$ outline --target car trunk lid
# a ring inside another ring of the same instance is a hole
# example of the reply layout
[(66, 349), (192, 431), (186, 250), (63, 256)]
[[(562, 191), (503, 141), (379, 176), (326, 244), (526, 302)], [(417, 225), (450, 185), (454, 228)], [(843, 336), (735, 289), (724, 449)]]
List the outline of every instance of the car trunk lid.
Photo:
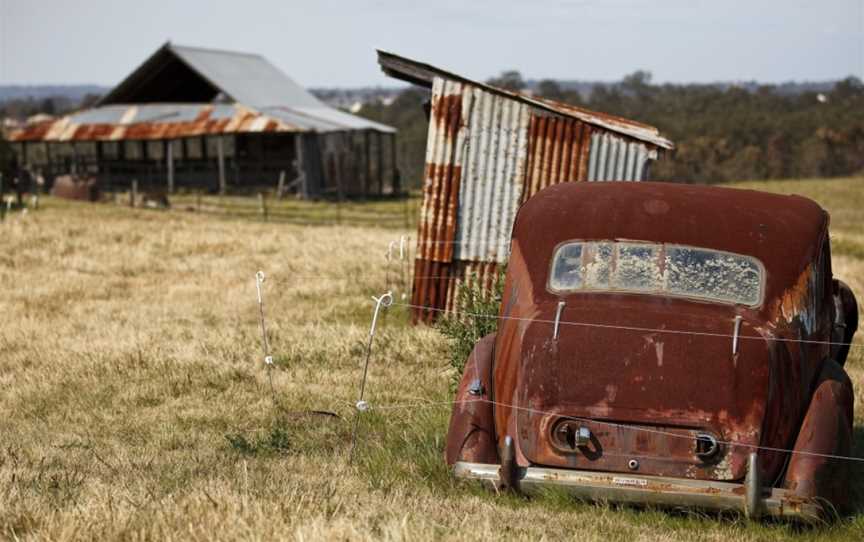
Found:
[[(555, 304), (539, 305), (539, 314), (524, 325), (519, 375), (513, 402), (517, 406), (516, 427), (520, 449), (529, 462), (544, 465), (723, 480), (743, 478), (747, 454), (758, 442), (767, 397), (770, 357), (765, 341), (739, 338), (738, 354), (731, 353), (736, 316), (732, 307), (704, 311), (698, 303), (695, 311), (670, 311), (662, 302), (642, 303), (637, 310), (627, 310), (626, 298), (613, 312), (604, 308), (605, 303), (581, 303), (561, 311), (558, 338), (554, 337)], [(720, 450), (710, 458), (697, 456), (697, 447), (706, 445), (705, 439), (715, 439)], [(747, 320), (738, 325), (740, 336), (759, 336)], [(574, 443), (580, 428), (590, 434), (590, 442), (578, 447)]]

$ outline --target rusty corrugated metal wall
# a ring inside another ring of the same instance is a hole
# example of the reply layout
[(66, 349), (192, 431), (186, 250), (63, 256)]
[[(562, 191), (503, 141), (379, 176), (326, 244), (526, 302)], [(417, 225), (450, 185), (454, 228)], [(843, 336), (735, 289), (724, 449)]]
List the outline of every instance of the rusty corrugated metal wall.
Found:
[(414, 321), (432, 321), (440, 312), (456, 310), (458, 284), (475, 276), (488, 288), (492, 285), (499, 268), (509, 257), (510, 235), (518, 206), (541, 189), (561, 182), (619, 180), (639, 181), (645, 177), (649, 160), (658, 158), (658, 147), (572, 117), (554, 113), (465, 82), (436, 76), (433, 81), (424, 184), (424, 199), (420, 218), (413, 293)]

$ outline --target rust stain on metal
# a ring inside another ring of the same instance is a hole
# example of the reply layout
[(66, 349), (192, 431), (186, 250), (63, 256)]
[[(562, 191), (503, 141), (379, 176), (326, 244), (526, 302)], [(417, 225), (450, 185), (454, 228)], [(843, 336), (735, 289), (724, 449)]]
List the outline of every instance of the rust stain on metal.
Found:
[(433, 98), (433, 103), (431, 111), (434, 119), (445, 133), (445, 137), (454, 138), (458, 130), (462, 123), (462, 94), (450, 94)]
[(587, 124), (574, 119), (561, 117), (552, 117), (548, 115), (532, 115), (530, 122), (530, 145), (522, 198), (523, 203), (540, 190), (546, 187), (563, 182), (584, 181), (587, 176), (587, 161), (590, 144), (591, 127)]
[[(777, 489), (788, 488), (793, 502), (824, 498), (837, 507), (846, 503), (847, 476), (830, 455), (848, 455), (851, 449), (854, 393), (840, 359), (831, 361), (829, 345), (839, 317), (855, 306), (854, 296), (832, 281), (828, 252), (828, 216), (817, 204), (804, 198), (725, 188), (654, 183), (559, 183), (541, 190), (521, 207), (513, 232), (513, 250), (508, 267), (493, 357), (495, 450), (503, 448), (505, 436), (513, 438), (518, 466), (661, 476), (685, 480), (743, 482), (747, 474), (751, 453), (756, 449), (760, 477)], [(549, 280), (557, 248), (566, 241), (628, 239), (646, 246), (683, 246), (759, 260), (761, 297), (754, 303), (674, 297), (660, 290), (626, 291), (604, 288), (552, 290)], [(567, 169), (549, 139), (574, 142), (578, 132), (540, 117), (532, 122), (531, 171), (558, 181)], [(578, 428), (585, 428), (591, 440), (575, 440)], [(556, 336), (552, 324), (558, 317), (564, 323)], [(448, 459), (457, 443), (448, 434)], [(844, 340), (851, 341), (854, 330), (844, 329)], [(469, 420), (459, 420), (450, 427), (467, 427)], [(793, 444), (801, 456), (785, 452)], [(453, 417), (473, 414), (456, 410)], [(466, 371), (463, 382), (474, 377)]]
[(294, 131), (294, 127), (282, 121), (267, 116), (250, 108), (239, 105), (231, 106), (233, 111), (229, 117), (212, 118), (213, 105), (203, 105), (191, 120), (172, 121), (170, 117), (158, 120), (135, 122), (134, 118), (142, 106), (129, 106), (125, 113), (118, 115), (119, 122), (84, 122), (76, 124), (74, 114), (55, 120), (29, 125), (10, 131), (8, 137), (10, 141), (20, 142), (29, 141), (105, 141), (130, 139), (153, 140), (228, 133), (251, 132), (287, 132)]
[[(492, 288), (498, 276), (499, 268), (495, 262), (483, 262), (457, 261), (445, 263), (427, 259), (417, 258), (415, 262), (415, 281), (412, 293), (412, 305), (424, 307), (439, 307), (444, 310), (451, 311), (456, 311), (460, 309), (458, 305), (458, 293), (460, 286), (466, 283), (475, 284), (480, 284), (483, 289), (488, 291)], [(436, 311), (422, 310), (415, 310), (412, 314), (412, 320), (415, 324), (419, 322), (432, 323), (438, 315)]]
[[(431, 82), (432, 96), (424, 178), (424, 198), (418, 228), (416, 258), (448, 264), (460, 261), (490, 261), (498, 264), (506, 262), (514, 210), (543, 188), (559, 183), (589, 180), (593, 134), (606, 134), (610, 137), (596, 147), (610, 156), (592, 162), (604, 179), (616, 171), (625, 169), (622, 160), (632, 165), (635, 157), (615, 154), (631, 140), (631, 136), (619, 134), (615, 129), (646, 137), (657, 130), (642, 124), (545, 100), (529, 100), (513, 94), (459, 80), (436, 77)], [(432, 321), (440, 309), (450, 310), (453, 304), (448, 302), (454, 291), (449, 278), (440, 278), (434, 288), (425, 278), (415, 280), (416, 299), (435, 300), (429, 309), (415, 308), (415, 321)], [(669, 142), (649, 138), (641, 149), (640, 161), (655, 157), (657, 150)], [(644, 168), (630, 168), (631, 180), (640, 180)]]

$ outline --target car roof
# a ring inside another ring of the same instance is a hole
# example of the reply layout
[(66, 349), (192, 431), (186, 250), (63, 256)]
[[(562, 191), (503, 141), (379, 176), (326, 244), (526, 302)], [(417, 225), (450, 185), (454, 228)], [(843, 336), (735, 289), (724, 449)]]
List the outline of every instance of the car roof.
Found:
[(530, 198), (518, 212), (512, 237), (533, 271), (532, 259), (542, 260), (543, 270), (548, 269), (548, 261), (555, 246), (570, 239), (600, 240), (607, 239), (622, 239), (695, 246), (752, 256), (761, 260), (768, 272), (768, 282), (776, 281), (781, 290), (795, 282), (817, 255), (827, 228), (828, 214), (812, 200), (796, 195), (781, 195), (758, 191), (712, 186), (649, 182), (567, 182), (548, 187)]

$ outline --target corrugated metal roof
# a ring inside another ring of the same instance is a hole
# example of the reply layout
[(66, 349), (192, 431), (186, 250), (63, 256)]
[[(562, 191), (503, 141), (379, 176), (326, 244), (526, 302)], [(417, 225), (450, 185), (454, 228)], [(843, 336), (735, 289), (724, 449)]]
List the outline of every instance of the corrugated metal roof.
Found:
[(485, 84), (428, 64), (403, 57), (389, 52), (378, 50), (378, 61), (383, 71), (390, 76), (431, 88), (433, 79), (439, 77), (466, 83), (471, 85), (553, 113), (574, 118), (591, 125), (600, 127), (666, 149), (673, 149), (674, 145), (671, 141), (661, 136), (657, 128), (627, 119), (585, 109), (555, 101), (534, 97)]
[[(169, 42), (161, 47), (101, 99), (97, 108), (82, 112), (83, 117), (69, 120), (74, 124), (88, 124), (96, 122), (119, 123), (120, 117), (111, 119), (112, 112), (119, 110), (128, 111), (131, 104), (138, 104), (137, 122), (162, 122), (160, 115), (165, 115), (164, 122), (185, 122), (194, 119), (198, 111), (215, 95), (233, 102), (290, 125), (293, 131), (308, 131), (325, 132), (347, 130), (374, 130), (390, 133), (395, 132), (394, 128), (341, 111), (322, 102), (260, 55), (177, 45)], [(185, 87), (203, 85), (205, 89), (190, 95), (184, 95), (172, 101), (189, 103), (171, 103), (170, 94), (164, 95), (153, 90), (157, 88), (173, 89)], [(230, 103), (213, 103), (215, 115), (220, 107), (230, 116)], [(172, 67), (182, 71), (170, 73)], [(152, 119), (141, 117), (152, 114)]]
[(12, 141), (68, 141), (177, 138), (210, 134), (273, 132), (309, 132), (324, 133), (363, 129), (369, 129), (387, 133), (395, 132), (394, 128), (370, 121), (358, 122), (356, 117), (346, 114), (333, 114), (333, 110), (328, 108), (310, 108), (301, 113), (287, 108), (270, 108), (260, 111), (237, 104), (147, 104), (143, 105), (108, 105), (89, 109), (50, 121), (26, 125), (10, 130), (7, 137)]
[(346, 113), (328, 106), (321, 106), (317, 107), (269, 107), (260, 109), (263, 113), (286, 121), (296, 126), (303, 127), (311, 131), (325, 132), (330, 131), (357, 130), (370, 129), (387, 133), (395, 133), (396, 129), (392, 127)]
[(237, 102), (255, 107), (280, 106), (314, 108), (330, 108), (260, 55), (177, 45), (169, 43), (167, 47), (193, 69)]

